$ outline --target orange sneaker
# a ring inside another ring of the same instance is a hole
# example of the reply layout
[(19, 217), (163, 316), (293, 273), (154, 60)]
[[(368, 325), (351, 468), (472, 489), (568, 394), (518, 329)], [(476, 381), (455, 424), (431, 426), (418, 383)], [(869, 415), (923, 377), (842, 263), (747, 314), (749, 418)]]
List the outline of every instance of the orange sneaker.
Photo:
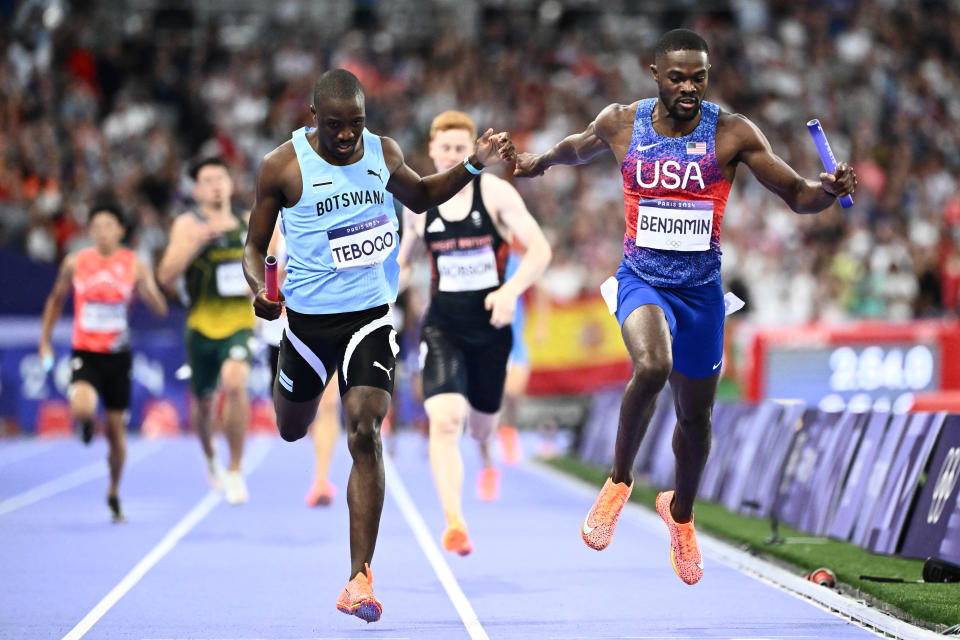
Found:
[(358, 572), (354, 578), (348, 582), (338, 598), (337, 609), (345, 614), (357, 616), (369, 623), (380, 620), (382, 612), (382, 606), (374, 595), (372, 585), (372, 575), (368, 564), (365, 564), (365, 572)]
[(461, 556), (465, 556), (469, 554), (473, 551), (473, 546), (469, 539), (465, 523), (461, 520), (457, 519), (449, 523), (441, 538), (443, 548), (448, 551), (454, 552)]
[(499, 492), (500, 473), (496, 467), (484, 467), (481, 471), (478, 480), (477, 495), (480, 500), (489, 502), (494, 501), (498, 498)]
[(313, 484), (305, 498), (306, 505), (310, 507), (325, 506), (329, 506), (332, 502), (337, 490), (336, 486), (326, 480), (323, 485)]
[(603, 550), (610, 544), (621, 512), (632, 491), (633, 485), (628, 486), (624, 483), (613, 483), (612, 478), (608, 478), (605, 483), (597, 499), (582, 524), (581, 535), (585, 543), (590, 547), (596, 550)]
[(671, 556), (671, 562), (676, 573), (681, 580), (690, 585), (697, 583), (703, 577), (703, 566), (702, 557), (697, 543), (693, 518), (687, 523), (677, 523), (673, 518), (670, 508), (675, 491), (668, 491), (658, 494), (656, 501), (656, 508), (659, 514), (666, 524), (670, 534)]
[(501, 448), (503, 460), (506, 464), (512, 466), (518, 464), (522, 458), (519, 434), (516, 428), (512, 426), (503, 426), (498, 429), (497, 433)]

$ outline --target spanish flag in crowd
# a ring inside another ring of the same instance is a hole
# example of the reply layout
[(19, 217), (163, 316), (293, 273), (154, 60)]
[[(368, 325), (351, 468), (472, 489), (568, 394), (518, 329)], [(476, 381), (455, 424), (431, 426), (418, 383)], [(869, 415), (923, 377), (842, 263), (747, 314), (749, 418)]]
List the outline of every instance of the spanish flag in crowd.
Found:
[(530, 352), (531, 376), (527, 391), (530, 395), (544, 395), (574, 393), (589, 393), (605, 387), (625, 384), (631, 374), (632, 366), (615, 317), (610, 314), (602, 298), (597, 295), (566, 303), (549, 303), (543, 307), (530, 307), (524, 335)]

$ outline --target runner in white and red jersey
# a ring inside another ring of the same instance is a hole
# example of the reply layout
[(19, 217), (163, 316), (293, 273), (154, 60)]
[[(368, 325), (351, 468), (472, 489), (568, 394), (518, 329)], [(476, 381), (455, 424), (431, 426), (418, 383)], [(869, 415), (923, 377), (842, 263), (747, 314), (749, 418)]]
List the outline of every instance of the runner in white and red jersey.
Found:
[(39, 348), (40, 358), (46, 362), (52, 361), (51, 333), (70, 288), (74, 289), (74, 316), (72, 376), (68, 394), (72, 416), (79, 423), (83, 442), (88, 444), (93, 438), (98, 401), (102, 403), (105, 415), (105, 431), (109, 444), (108, 460), (110, 477), (107, 499), (114, 522), (125, 521), (118, 497), (118, 487), (126, 455), (125, 430), (125, 413), (129, 406), (131, 362), (128, 311), (135, 291), (158, 316), (166, 316), (167, 304), (150, 271), (133, 252), (119, 245), (125, 232), (121, 211), (113, 205), (96, 206), (90, 216), (88, 227), (94, 246), (69, 255), (63, 261), (57, 279), (45, 305)]

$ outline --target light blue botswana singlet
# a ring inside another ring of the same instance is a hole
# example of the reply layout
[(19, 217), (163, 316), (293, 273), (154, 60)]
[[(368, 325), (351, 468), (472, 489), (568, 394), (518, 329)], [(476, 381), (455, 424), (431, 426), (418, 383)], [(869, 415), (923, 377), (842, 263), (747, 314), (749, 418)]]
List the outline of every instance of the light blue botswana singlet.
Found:
[(302, 197), (295, 206), (281, 209), (281, 231), (285, 238), (289, 260), (283, 290), (287, 306), (295, 312), (309, 314), (332, 314), (370, 309), (396, 300), (399, 274), (397, 259), (399, 227), (392, 196), (385, 188), (390, 176), (385, 165), (380, 137), (363, 129), (364, 156), (358, 161), (348, 166), (330, 165), (311, 147), (305, 136), (309, 129), (305, 127), (291, 134), (303, 181)]

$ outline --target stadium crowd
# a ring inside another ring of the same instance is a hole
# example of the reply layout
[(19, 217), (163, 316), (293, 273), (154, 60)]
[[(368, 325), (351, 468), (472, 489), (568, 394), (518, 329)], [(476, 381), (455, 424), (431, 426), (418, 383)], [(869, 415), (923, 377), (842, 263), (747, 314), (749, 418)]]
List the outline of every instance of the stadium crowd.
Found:
[[(757, 323), (782, 323), (859, 318), (903, 319), (957, 314), (960, 302), (960, 4), (945, 1), (883, 0), (768, 3), (757, 0), (716, 1), (706, 13), (682, 1), (669, 10), (644, 11), (648, 3), (615, 3), (602, 11), (599, 4), (466, 2), (398, 3), (354, 2), (305, 3), (283, 0), (260, 9), (217, 14), (197, 8), (161, 8), (160, 3), (0, 3), (0, 244), (38, 261), (55, 262), (82, 241), (88, 208), (107, 192), (120, 201), (132, 219), (131, 246), (150, 264), (164, 246), (172, 218), (189, 206), (188, 162), (200, 156), (219, 155), (227, 160), (235, 180), (237, 207), (252, 204), (255, 172), (263, 155), (308, 121), (312, 83), (324, 69), (344, 66), (356, 74), (366, 89), (369, 129), (396, 138), (414, 167), (427, 173), (426, 140), (431, 117), (448, 108), (466, 109), (480, 125), (510, 130), (520, 150), (541, 151), (551, 141), (583, 129), (606, 104), (656, 95), (649, 69), (654, 41), (664, 29), (687, 25), (703, 34), (712, 48), (709, 99), (756, 121), (779, 155), (811, 177), (821, 169), (804, 123), (815, 116), (823, 122), (838, 158), (850, 158), (860, 179), (855, 208), (802, 217), (790, 212), (754, 179), (738, 177), (723, 224), (724, 280), (750, 298)], [(515, 183), (554, 244), (554, 261), (540, 287), (553, 298), (564, 301), (595, 290), (616, 268), (622, 254), (623, 194), (612, 156), (583, 168), (555, 167), (542, 179)]]

